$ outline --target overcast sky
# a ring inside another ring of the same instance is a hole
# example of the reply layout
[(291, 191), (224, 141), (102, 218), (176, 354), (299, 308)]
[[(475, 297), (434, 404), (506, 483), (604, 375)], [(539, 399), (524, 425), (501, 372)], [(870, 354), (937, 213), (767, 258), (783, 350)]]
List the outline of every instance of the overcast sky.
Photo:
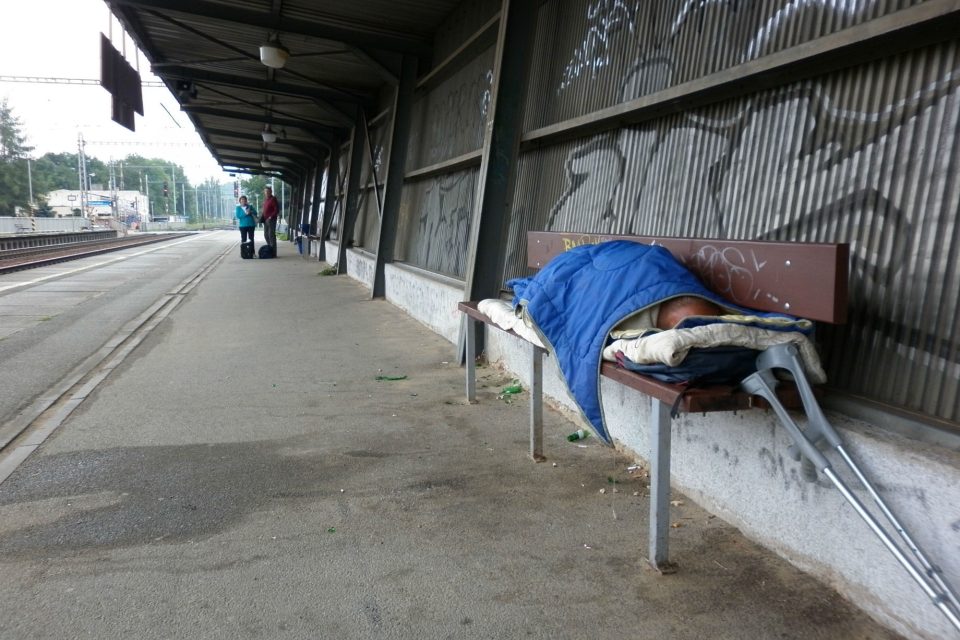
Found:
[[(37, 157), (47, 152), (78, 152), (78, 133), (86, 140), (86, 154), (104, 161), (132, 154), (167, 159), (184, 167), (191, 182), (195, 184), (212, 177), (222, 182), (230, 180), (219, 168), (194, 131), (191, 123), (166, 88), (143, 88), (145, 116), (135, 115), (136, 133), (112, 121), (110, 95), (99, 85), (40, 84), (0, 81), (0, 99), (5, 98), (21, 122), (28, 144), (36, 148), (31, 155)], [(51, 78), (100, 79), (100, 32), (109, 36), (113, 24), (112, 43), (122, 53), (124, 40), (119, 23), (111, 15), (103, 0), (5, 0), (3, 4), (5, 29), (0, 41), (0, 76), (25, 76)], [(138, 69), (136, 49), (131, 39), (126, 37), (126, 59)], [(149, 62), (140, 54), (139, 69), (142, 80), (157, 80), (149, 71)]]

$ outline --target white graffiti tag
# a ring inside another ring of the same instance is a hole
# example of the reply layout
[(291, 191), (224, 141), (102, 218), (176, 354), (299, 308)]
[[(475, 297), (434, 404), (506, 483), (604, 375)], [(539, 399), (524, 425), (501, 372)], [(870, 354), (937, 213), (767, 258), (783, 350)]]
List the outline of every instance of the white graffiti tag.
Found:
[(620, 0), (600, 0), (589, 5), (587, 9), (587, 20), (588, 28), (582, 42), (574, 51), (572, 57), (565, 67), (559, 87), (558, 93), (570, 85), (583, 74), (589, 73), (591, 78), (596, 78), (598, 73), (611, 63), (610, 52), (612, 35), (625, 29), (630, 33), (635, 32), (638, 2), (630, 3)]

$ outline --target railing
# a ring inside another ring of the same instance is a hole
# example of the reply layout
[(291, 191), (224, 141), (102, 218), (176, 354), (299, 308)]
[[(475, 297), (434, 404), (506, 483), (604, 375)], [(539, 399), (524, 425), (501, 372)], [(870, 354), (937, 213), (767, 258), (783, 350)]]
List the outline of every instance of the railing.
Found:
[(52, 233), (75, 232), (92, 229), (92, 224), (89, 219), (81, 217), (12, 217), (0, 216), (0, 234), (35, 233)]
[(117, 231), (111, 230), (107, 231), (88, 231), (65, 233), (34, 233), (4, 236), (0, 236), (0, 251), (38, 247), (94, 242), (112, 239), (117, 237)]

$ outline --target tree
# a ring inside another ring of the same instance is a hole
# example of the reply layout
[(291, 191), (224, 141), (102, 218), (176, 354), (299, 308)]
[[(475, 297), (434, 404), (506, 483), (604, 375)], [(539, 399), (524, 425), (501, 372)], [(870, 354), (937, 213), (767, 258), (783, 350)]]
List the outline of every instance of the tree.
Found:
[(14, 116), (13, 112), (5, 97), (0, 104), (0, 161), (25, 159), (32, 148), (25, 145), (25, 137), (21, 130), (22, 126), (18, 118)]
[(37, 205), (33, 215), (39, 217), (55, 217), (55, 212), (44, 197), (38, 195), (36, 203)]
[(66, 189), (75, 190), (79, 188), (78, 167), (77, 155), (68, 153), (46, 153), (33, 162), (33, 172), (34, 192), (40, 194), (45, 194), (55, 190)]
[[(91, 156), (86, 156), (87, 188), (96, 196), (110, 196), (111, 176), (115, 179), (118, 190), (134, 190), (148, 195), (150, 212), (154, 215), (187, 215), (198, 220), (204, 207), (209, 213), (215, 192), (219, 193), (219, 184), (204, 185), (202, 194), (191, 186), (182, 167), (163, 159), (131, 155), (110, 164)], [(0, 215), (14, 215), (18, 207), (27, 207), (30, 199), (27, 160), (33, 148), (26, 145), (21, 123), (5, 98), (0, 105)], [(74, 153), (47, 153), (32, 163), (33, 189), (40, 207), (39, 215), (48, 215), (51, 210), (44, 197), (49, 192), (61, 189), (74, 190), (81, 188), (78, 172), (78, 155)], [(168, 195), (164, 197), (162, 185), (168, 183)]]
[(14, 113), (5, 98), (0, 104), (0, 215), (14, 215), (17, 207), (29, 207), (29, 187), (27, 157), (32, 148), (26, 145), (21, 123)]
[(246, 195), (250, 203), (255, 205), (259, 211), (262, 207), (263, 195), (264, 188), (270, 184), (268, 177), (261, 175), (253, 175), (248, 178), (241, 180), (241, 195)]

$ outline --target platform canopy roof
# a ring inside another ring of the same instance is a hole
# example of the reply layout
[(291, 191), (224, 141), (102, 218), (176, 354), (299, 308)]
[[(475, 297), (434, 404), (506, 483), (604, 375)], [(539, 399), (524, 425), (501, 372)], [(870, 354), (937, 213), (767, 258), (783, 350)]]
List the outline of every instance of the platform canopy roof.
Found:
[[(147, 57), (153, 71), (176, 97), (214, 157), (226, 170), (277, 175), (289, 181), (302, 175), (338, 141), (346, 138), (360, 108), (370, 115), (375, 109), (382, 90), (396, 84), (404, 55), (418, 57), (421, 69), (429, 69), (433, 35), (460, 0), (107, 0), (108, 5)], [(272, 68), (261, 62), (260, 46), (277, 40), (290, 53), (282, 68)], [(262, 133), (267, 125), (277, 137), (276, 142), (264, 142)]]

